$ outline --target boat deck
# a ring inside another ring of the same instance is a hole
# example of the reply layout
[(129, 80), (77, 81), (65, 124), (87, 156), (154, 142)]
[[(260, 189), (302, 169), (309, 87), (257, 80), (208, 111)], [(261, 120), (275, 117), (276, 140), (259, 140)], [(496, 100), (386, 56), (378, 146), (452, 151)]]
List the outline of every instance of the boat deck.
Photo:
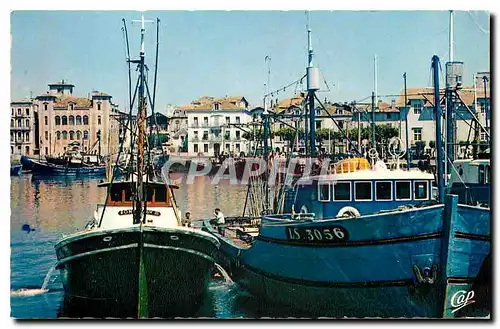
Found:
[(229, 226), (225, 228), (224, 233), (225, 237), (231, 240), (235, 244), (240, 247), (245, 248), (249, 248), (252, 244), (253, 239), (259, 234), (258, 231), (259, 231), (258, 227), (252, 226)]

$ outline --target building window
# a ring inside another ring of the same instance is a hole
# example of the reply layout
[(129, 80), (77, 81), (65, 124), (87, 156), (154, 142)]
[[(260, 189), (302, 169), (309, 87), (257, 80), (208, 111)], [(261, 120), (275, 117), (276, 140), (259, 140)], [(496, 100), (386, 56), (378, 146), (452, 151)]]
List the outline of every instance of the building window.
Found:
[(204, 153), (208, 153), (208, 144), (204, 144)]
[(14, 108), (11, 108), (11, 116), (14, 116)]
[(88, 125), (89, 124), (88, 121), (88, 116), (84, 115), (86, 116), (83, 116), (83, 123), (84, 125)]
[(76, 134), (76, 138), (77, 140), (81, 140), (82, 135), (80, 131), (77, 131)]
[(413, 128), (413, 138), (415, 142), (420, 141), (422, 141), (422, 128)]
[(198, 153), (198, 144), (194, 144), (194, 153)]
[(61, 132), (60, 131), (56, 131), (56, 139), (59, 140), (61, 139)]
[(11, 154), (14, 154), (14, 148), (15, 147), (11, 146)]
[(55, 124), (56, 126), (61, 124), (61, 120), (59, 116), (56, 116), (55, 119)]
[(25, 154), (28, 155), (29, 155), (30, 151), (30, 147), (29, 146), (25, 146)]
[(75, 120), (74, 116), (69, 116), (69, 125), (74, 125), (75, 124)]
[(17, 112), (18, 116), (22, 115), (22, 109), (20, 108), (19, 107)]
[(74, 110), (74, 105), (72, 102), (70, 105), (70, 110)]
[(219, 103), (215, 103), (214, 107), (215, 111), (218, 111), (219, 109)]
[(24, 122), (26, 122), (26, 127), (29, 128), (30, 126), (30, 122), (28, 119)]
[(329, 202), (330, 200), (330, 184), (328, 183), (324, 183), (326, 184), (318, 184), (318, 200), (322, 202)]
[(67, 125), (68, 123), (67, 117), (66, 116), (62, 116), (62, 125)]
[(422, 109), (422, 105), (419, 101), (418, 103), (415, 103), (413, 107), (414, 111), (414, 114), (421, 114)]
[(226, 152), (228, 152), (229, 154), (230, 148), (230, 144), (226, 144), (225, 146)]
[(392, 182), (377, 182), (375, 183), (376, 187), (376, 199), (377, 201), (381, 200), (386, 201), (392, 200)]
[(44, 124), (47, 125), (48, 125), (48, 118), (46, 115), (44, 118)]
[(236, 117), (236, 123), (239, 124), (240, 124), (240, 117)]
[(101, 125), (101, 116), (98, 116), (98, 125)]
[(45, 147), (45, 154), (48, 154), (48, 147)]
[(14, 119), (11, 119), (11, 127), (14, 127), (15, 122)]
[(87, 130), (84, 130), (83, 134), (83, 138), (84, 140), (88, 140), (88, 136), (89, 134)]
[(207, 126), (208, 126), (208, 117), (204, 117), (204, 125)]
[(70, 131), (69, 134), (69, 136), (70, 140), (74, 140), (75, 135), (74, 131)]
[(30, 111), (29, 108), (26, 108), (26, 115), (29, 116), (30, 115)]
[(67, 137), (67, 133), (68, 132), (64, 131), (62, 133), (62, 138), (63, 140), (67, 140), (68, 136)]
[(97, 105), (97, 109), (100, 110), (101, 110), (101, 103), (98, 103)]
[(236, 148), (236, 152), (239, 153), (240, 151), (240, 145), (238, 142), (235, 146)]
[(22, 123), (21, 119), (18, 119), (17, 122), (17, 127), (22, 127)]
[(198, 123), (199, 125), (198, 121), (198, 117), (194, 117), (193, 120), (194, 121), (193, 124), (194, 127), (198, 127)]
[(26, 132), (25, 137), (25, 141), (27, 142), (31, 141), (30, 140), (29, 134), (30, 136), (29, 132)]
[(236, 135), (236, 139), (239, 140), (240, 138), (240, 132), (238, 129), (235, 133)]
[(208, 131), (204, 131), (203, 134), (202, 140), (203, 139), (204, 140), (208, 140)]
[(315, 122), (316, 127), (314, 127), (318, 130), (321, 129), (321, 121), (316, 121), (318, 122)]
[(226, 123), (226, 124), (230, 124), (230, 117), (225, 117)]
[(48, 104), (46, 103), (44, 103), (44, 110), (47, 110), (48, 108)]
[(485, 104), (486, 103), (480, 103), (480, 111), (483, 115), (484, 114), (486, 109)]
[(480, 140), (482, 141), (486, 141), (487, 137), (487, 135), (485, 131), (483, 130), (481, 130), (480, 133)]
[(362, 200), (367, 201), (372, 200), (372, 183), (370, 182), (355, 182), (355, 200), (357, 201)]
[(80, 125), (82, 124), (82, 120), (81, 116), (77, 115), (79, 116), (76, 116), (76, 125)]
[(10, 137), (11, 135), (11, 142), (14, 141), (14, 134), (11, 130)]
[(45, 131), (44, 134), (45, 140), (48, 140), (48, 131)]
[(17, 135), (17, 141), (20, 142), (21, 142), (22, 138), (21, 132), (18, 132)]
[(336, 201), (350, 201), (351, 199), (351, 194), (350, 196), (351, 190), (351, 186), (349, 182), (338, 182), (333, 184), (333, 200)]

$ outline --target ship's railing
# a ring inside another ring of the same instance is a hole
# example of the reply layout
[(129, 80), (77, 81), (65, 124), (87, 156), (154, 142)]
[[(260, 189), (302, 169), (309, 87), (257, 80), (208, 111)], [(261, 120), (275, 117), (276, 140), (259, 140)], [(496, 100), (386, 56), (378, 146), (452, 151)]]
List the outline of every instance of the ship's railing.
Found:
[(363, 158), (352, 158), (348, 159), (345, 159), (333, 164), (331, 164), (330, 169), (330, 173), (344, 174), (349, 173), (355, 172), (361, 170), (367, 170), (371, 168), (367, 160)]

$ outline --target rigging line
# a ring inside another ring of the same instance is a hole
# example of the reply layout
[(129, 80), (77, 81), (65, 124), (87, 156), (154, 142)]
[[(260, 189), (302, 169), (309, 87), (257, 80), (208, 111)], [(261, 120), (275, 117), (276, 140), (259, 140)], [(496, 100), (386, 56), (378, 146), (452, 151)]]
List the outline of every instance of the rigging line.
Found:
[(321, 106), (322, 108), (327, 114), (337, 127), (340, 132), (341, 132), (343, 136), (348, 142), (351, 147), (361, 156), (363, 155), (359, 152), (357, 146), (355, 149), (353, 146), (352, 142), (345, 132), (344, 129), (341, 128), (336, 121), (329, 112), (328, 112), (323, 104), (317, 96), (318, 95), (314, 95), (314, 96)]
[(307, 76), (305, 75), (302, 76), (302, 77), (285, 86), (275, 90), (275, 91), (270, 92), (263, 97), (267, 97), (276, 93), (277, 93), (282, 90), (288, 88), (292, 86), (296, 83), (300, 81)]
[(122, 19), (125, 36), (127, 53), (128, 74), (128, 80), (129, 100), (129, 104), (131, 109), (132, 107), (132, 96), (131, 89), (132, 85), (131, 74), (130, 52), (130, 47), (128, 37), (128, 32), (125, 20), (123, 17)]
[(473, 16), (470, 11), (467, 11), (469, 15), (469, 16), (471, 19), (475, 24), (482, 32), (486, 34), (490, 34), (490, 31), (488, 30), (486, 30), (481, 26), (480, 25)]

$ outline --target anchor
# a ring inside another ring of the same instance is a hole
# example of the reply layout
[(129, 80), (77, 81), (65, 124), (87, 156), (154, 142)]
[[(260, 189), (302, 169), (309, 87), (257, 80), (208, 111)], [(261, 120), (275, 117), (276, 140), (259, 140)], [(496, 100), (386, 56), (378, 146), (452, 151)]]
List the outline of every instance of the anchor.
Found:
[(421, 284), (433, 284), (436, 282), (437, 278), (437, 274), (438, 268), (437, 264), (432, 264), (432, 268), (426, 267), (424, 268), (423, 272), (423, 274), (418, 265), (413, 265), (413, 271), (415, 275), (417, 282)]

